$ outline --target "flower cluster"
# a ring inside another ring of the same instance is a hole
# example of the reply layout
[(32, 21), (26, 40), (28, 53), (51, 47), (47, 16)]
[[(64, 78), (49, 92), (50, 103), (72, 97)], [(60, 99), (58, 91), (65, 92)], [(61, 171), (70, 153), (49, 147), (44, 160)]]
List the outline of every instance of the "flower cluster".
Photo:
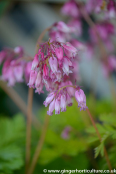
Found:
[(58, 22), (53, 24), (53, 25), (49, 32), (49, 35), (51, 39), (51, 41), (53, 41), (66, 42), (66, 41), (71, 39), (71, 34), (76, 32), (76, 28), (72, 25), (65, 24), (64, 22), (60, 21)]
[[(69, 1), (65, 3), (63, 7), (61, 9), (62, 14), (69, 16), (69, 21), (66, 25), (70, 26), (74, 28), (71, 34), (70, 32), (70, 37), (65, 37), (65, 40), (67, 40), (74, 46), (80, 50), (83, 50), (86, 56), (85, 57), (89, 60), (93, 59), (96, 54), (96, 48), (99, 47), (100, 43), (98, 42), (102, 43), (107, 56), (104, 57), (102, 53), (100, 54), (101, 58), (100, 58), (102, 66), (103, 73), (104, 73), (106, 77), (113, 71), (115, 70), (115, 64), (112, 69), (110, 63), (111, 62), (109, 57), (113, 57), (114, 64), (116, 62), (115, 57), (116, 57), (114, 53), (114, 43), (113, 45), (114, 40), (111, 38), (114, 38), (116, 34), (115, 29), (115, 22), (110, 19), (115, 18), (116, 18), (116, 1), (112, 0), (97, 0), (99, 1), (93, 0), (89, 0), (85, 3), (83, 3), (73, 0), (69, 0)], [(87, 22), (91, 20), (90, 15), (93, 15), (93, 12), (95, 15), (95, 20), (94, 24), (90, 22), (89, 25), (89, 39), (83, 44), (76, 40), (77, 36), (81, 38), (82, 30), (82, 19), (84, 18)], [(76, 75), (78, 72), (77, 70)]]
[(87, 5), (86, 3), (85, 10), (89, 13), (90, 13), (94, 12), (99, 13), (103, 11), (104, 11), (104, 17), (106, 18), (110, 18), (115, 17), (116, 13), (116, 2), (113, 0), (96, 0), (98, 1), (94, 0), (88, 0)]
[[(59, 114), (61, 110), (61, 112), (67, 111), (66, 110), (66, 105), (71, 106), (72, 102), (71, 98), (75, 96), (75, 93), (76, 89), (73, 88), (73, 84), (70, 80), (70, 74), (73, 74), (73, 64), (75, 61), (78, 50), (69, 43), (69, 42), (65, 43), (54, 41), (49, 40), (49, 41), (43, 44), (41, 44), (38, 52), (35, 56), (33, 61), (32, 64), (30, 75), (29, 84), (28, 82), (29, 87), (36, 88), (35, 92), (42, 93), (43, 93), (43, 87), (45, 86), (47, 91), (51, 92), (50, 93), (44, 102), (46, 108), (49, 104), (49, 109), (47, 113), (48, 115), (52, 115), (53, 113), (54, 108), (55, 110), (55, 114)], [(84, 110), (86, 107), (86, 102), (84, 106), (83, 101), (78, 101), (79, 107)], [(81, 90), (79, 89), (78, 89), (79, 92)]]
[(32, 63), (32, 66), (30, 74), (30, 79), (28, 84), (30, 88), (31, 87), (36, 88), (36, 92), (40, 93), (44, 92), (42, 91), (44, 84), (45, 86), (47, 91), (51, 91), (56, 89), (58, 85), (66, 79), (67, 79), (70, 73), (72, 73), (73, 65), (73, 61), (78, 51), (78, 50), (69, 43), (67, 42), (66, 44), (55, 41), (51, 42), (52, 41), (49, 41), (45, 43), (41, 45), (40, 44), (40, 48), (37, 54), (36, 54)]
[(8, 82), (8, 86), (15, 86), (13, 85), (17, 82), (23, 82), (23, 74), (25, 75), (26, 81), (28, 81), (30, 72), (30, 68), (32, 68), (28, 66), (29, 62), (25, 62), (22, 58), (24, 55), (24, 51), (22, 47), (16, 47), (13, 49), (7, 48), (0, 52), (0, 64), (3, 64), (2, 73), (1, 80), (7, 81)]

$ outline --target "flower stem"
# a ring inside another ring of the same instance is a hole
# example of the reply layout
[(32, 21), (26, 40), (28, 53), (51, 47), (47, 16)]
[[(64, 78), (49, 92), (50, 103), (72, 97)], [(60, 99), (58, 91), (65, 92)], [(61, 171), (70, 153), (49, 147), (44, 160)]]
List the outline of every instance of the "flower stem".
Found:
[[(18, 94), (13, 88), (7, 86), (6, 82), (0, 80), (0, 86), (2, 89), (13, 101), (24, 114), (25, 115), (27, 116), (27, 106), (20, 96)], [(32, 118), (33, 124), (37, 130), (41, 127), (41, 123), (37, 120), (35, 115), (32, 113)]]
[(51, 25), (50, 27), (46, 28), (41, 34), (38, 39), (36, 45), (35, 52), (37, 55), (39, 47), (39, 42), (40, 44), (46, 32), (50, 30), (52, 27)]
[(31, 131), (32, 117), (32, 110), (33, 96), (33, 88), (29, 88), (28, 95), (28, 99), (27, 114), (27, 125), (26, 129), (27, 127), (26, 134), (26, 174), (28, 171), (30, 159), (30, 155), (31, 143)]
[(38, 158), (39, 158), (42, 147), (43, 146), (46, 134), (49, 122), (49, 120), (50, 116), (46, 115), (46, 116), (43, 127), (41, 136), (35, 151), (34, 157), (33, 157), (31, 165), (28, 171), (28, 174), (32, 174), (35, 168)]
[[(36, 150), (37, 150), (32, 161), (32, 163), (30, 169), (29, 168), (30, 157), (31, 141), (31, 128), (32, 116), (31, 112), (32, 114), (32, 108), (33, 92), (33, 88), (29, 88), (28, 99), (27, 117), (27, 126), (26, 141), (26, 174), (31, 173), (29, 172), (33, 172), (35, 166), (37, 161), (38, 156), (40, 152), (39, 153), (38, 147), (41, 150), (43, 142), (45, 141), (43, 141), (44, 137), (43, 139), (44, 135), (44, 131), (42, 134), (43, 135), (42, 139), (38, 145)], [(39, 45), (39, 44), (42, 40), (46, 32), (50, 30), (52, 28), (50, 27), (49, 27), (45, 29), (41, 34), (38, 39), (36, 44), (35, 53), (38, 53)]]
[[(94, 128), (95, 128), (97, 135), (101, 143), (102, 138), (101, 140), (101, 136), (98, 130), (93, 118), (89, 110), (90, 109), (86, 109), (87, 112), (89, 116)], [(107, 151), (104, 145), (104, 154), (109, 168), (111, 172), (112, 168), (108, 155)]]

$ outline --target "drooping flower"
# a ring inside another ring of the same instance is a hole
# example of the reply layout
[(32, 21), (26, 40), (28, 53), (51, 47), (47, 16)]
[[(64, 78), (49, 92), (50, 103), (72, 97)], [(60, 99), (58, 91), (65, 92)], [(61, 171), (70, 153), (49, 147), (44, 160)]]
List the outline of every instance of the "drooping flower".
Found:
[[(81, 36), (82, 32), (82, 23), (80, 19), (78, 18), (79, 19), (75, 18), (73, 18), (69, 20), (68, 25), (68, 26), (72, 27), (72, 29), (73, 33), (77, 36)], [(72, 37), (71, 38), (72, 40)]]
[(30, 75), (29, 83), (27, 84), (31, 89), (31, 87), (34, 88), (35, 86), (34, 85), (36, 81), (37, 73), (35, 70), (31, 70)]
[(49, 60), (49, 64), (51, 69), (53, 73), (57, 73), (58, 69), (58, 62), (56, 58), (54, 57), (50, 57)]
[(72, 45), (80, 51), (85, 51), (86, 47), (85, 44), (75, 39), (72, 39), (71, 42)]
[(42, 72), (40, 70), (37, 75), (37, 77), (35, 83), (35, 87), (38, 88), (39, 88), (40, 84), (41, 86), (42, 78)]
[(70, 72), (69, 67), (69, 63), (67, 59), (68, 58), (64, 58), (63, 65), (63, 72), (68, 76)]
[(52, 115), (53, 113), (53, 111), (55, 107), (55, 99), (50, 103), (49, 107), (49, 111), (47, 111), (48, 116), (49, 115)]
[(36, 54), (33, 61), (32, 62), (32, 68), (31, 69), (33, 70), (38, 66), (39, 62), (38, 58), (38, 54)]
[(105, 0), (96, 0), (98, 1), (94, 0), (88, 0), (86, 4), (85, 9), (87, 12), (88, 13), (96, 12), (97, 13), (101, 12), (101, 11), (106, 9), (106, 4)]
[(65, 112), (66, 110), (66, 97), (63, 93), (63, 95), (61, 95), (61, 112)]
[(3, 63), (2, 74), (1, 79), (5, 81), (7, 81), (9, 86), (14, 86), (16, 82), (23, 82), (23, 76), (25, 64), (25, 62), (26, 61), (22, 60), (22, 57), (24, 53), (24, 51), (22, 47), (17, 47), (13, 49), (7, 48), (0, 52), (0, 64)]
[(86, 103), (86, 97), (83, 90), (82, 89), (78, 89), (77, 91), (76, 89), (75, 96), (75, 97), (78, 103), (78, 107), (80, 107), (80, 111), (83, 110), (85, 110), (87, 108)]
[(60, 98), (57, 98), (55, 102), (55, 114), (60, 114), (60, 105), (61, 107), (60, 103), (60, 101), (61, 103)]
[(75, 18), (79, 16), (79, 10), (75, 1), (73, 0), (69, 0), (69, 1), (65, 3), (61, 10), (62, 14), (70, 16), (75, 17)]
[(116, 2), (113, 0), (109, 0), (107, 6), (107, 10), (108, 10), (106, 14), (106, 16), (111, 17), (109, 18), (113, 18), (116, 17)]
[(63, 58), (63, 49), (60, 47), (55, 49), (56, 56), (57, 56), (59, 60), (62, 60)]
[(64, 22), (60, 21), (57, 23), (56, 22), (56, 26), (59, 31), (66, 33), (70, 33), (71, 32), (71, 28), (67, 26)]
[(43, 104), (45, 105), (45, 107), (49, 106), (47, 105), (50, 104), (53, 99), (55, 95), (53, 91), (52, 93), (50, 93), (46, 99)]
[(19, 46), (18, 46), (14, 48), (14, 53), (18, 55), (20, 57), (22, 57), (24, 55), (24, 51), (23, 47)]
[(67, 57), (70, 58), (74, 58), (77, 54), (78, 53), (77, 49), (68, 42), (67, 43), (63, 45), (64, 49), (64, 51)]
[(61, 134), (61, 137), (64, 139), (69, 139), (69, 133), (70, 133), (72, 128), (70, 127), (72, 126), (66, 126), (63, 130)]
[[(70, 73), (72, 73), (73, 64), (72, 62), (75, 57), (74, 57), (75, 54), (76, 56), (77, 49), (72, 46), (71, 44), (67, 43), (67, 44), (71, 50), (70, 59), (67, 56), (66, 58), (66, 54), (64, 51), (65, 43), (62, 43), (54, 41), (53, 42), (49, 41), (41, 45), (40, 46), (38, 53), (38, 54), (36, 54), (32, 63), (32, 69), (30, 73), (30, 80), (28, 85), (31, 87), (36, 88), (36, 92), (41, 91), (43, 90), (41, 89), (40, 91), (40, 85), (42, 86), (41, 87), (45, 85), (47, 91), (51, 92), (53, 90), (57, 90), (58, 84), (58, 83), (62, 83), (63, 80), (64, 82), (65, 75), (66, 73), (67, 77), (68, 77)], [(39, 54), (39, 59), (38, 60), (38, 56)], [(71, 55), (74, 56), (71, 58)], [(68, 49), (67, 46), (66, 49)], [(40, 84), (44, 84), (42, 85)]]

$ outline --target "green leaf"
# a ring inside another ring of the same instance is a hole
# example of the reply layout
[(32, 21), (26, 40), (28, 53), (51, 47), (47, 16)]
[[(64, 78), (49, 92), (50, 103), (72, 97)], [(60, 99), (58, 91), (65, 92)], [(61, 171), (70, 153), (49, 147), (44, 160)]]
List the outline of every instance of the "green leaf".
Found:
[(102, 142), (103, 142), (110, 136), (109, 132), (106, 132), (106, 134), (104, 134), (102, 138)]
[[(105, 133), (106, 131), (107, 130), (103, 127), (104, 126), (97, 123), (96, 126), (98, 129), (100, 133)], [(86, 132), (90, 134), (96, 134), (96, 131), (94, 127), (92, 126), (90, 126), (90, 127), (86, 129)]]
[(86, 130), (87, 133), (92, 134), (96, 133), (95, 128), (93, 126), (89, 126)]
[(104, 144), (102, 143), (97, 147), (95, 149), (95, 157), (96, 159), (98, 155), (101, 154), (102, 158), (104, 154)]
[[(0, 169), (4, 169), (4, 168), (5, 164), (9, 169), (9, 170), (11, 169), (15, 170), (14, 169), (20, 168), (23, 164), (23, 160), (22, 155), (20, 148), (16, 147), (18, 146), (13, 145), (9, 145), (9, 146), (4, 147), (0, 149), (0, 161), (1, 161), (0, 165)], [(6, 160), (6, 164), (5, 162)], [(4, 165), (2, 165), (3, 163)]]
[(7, 174), (13, 173), (14, 170), (19, 169), (23, 166), (24, 162), (23, 158), (23, 154), (22, 150), (20, 146), (22, 139), (24, 136), (25, 124), (24, 119), (21, 114), (17, 114), (16, 116), (12, 118), (0, 117), (0, 152), (0, 172), (4, 172), (2, 173)]
[(111, 125), (115, 127), (116, 127), (116, 114), (111, 113), (109, 114), (101, 114), (100, 116), (100, 120), (104, 122), (106, 124)]
[(10, 118), (2, 117), (0, 119), (0, 139), (2, 139), (2, 141), (0, 141), (0, 146), (2, 146), (8, 143), (10, 143), (17, 140), (25, 135), (24, 134), (25, 125), (23, 116), (20, 114), (19, 114), (17, 115), (11, 119)]
[(99, 140), (99, 138), (97, 137), (88, 137), (87, 140), (88, 143), (93, 143)]
[(116, 139), (116, 131), (114, 131), (111, 136), (112, 136), (113, 139)]

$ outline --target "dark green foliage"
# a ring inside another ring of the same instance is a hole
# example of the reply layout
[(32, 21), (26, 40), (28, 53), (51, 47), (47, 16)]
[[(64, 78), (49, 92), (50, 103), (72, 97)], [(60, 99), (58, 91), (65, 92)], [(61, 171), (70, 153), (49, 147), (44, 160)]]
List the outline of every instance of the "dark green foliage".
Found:
[[(116, 141), (116, 117), (112, 110), (111, 104), (109, 104), (105, 101), (97, 101), (95, 109), (93, 109), (93, 100), (90, 96), (87, 100), (89, 104), (89, 109), (92, 110), (92, 114), (95, 115), (95, 119), (97, 127), (102, 137), (102, 141), (100, 142), (96, 134), (94, 127), (92, 126), (86, 111), (80, 111), (78, 107), (76, 102), (74, 102), (73, 106), (67, 108), (67, 111), (60, 114), (51, 116), (44, 144), (38, 160), (38, 163), (35, 169), (34, 174), (43, 173), (43, 169), (56, 170), (61, 170), (65, 169), (69, 170), (80, 169), (108, 169), (104, 156), (104, 144), (108, 152), (111, 163), (114, 168), (116, 167), (115, 159), (116, 149), (115, 145)], [(12, 173), (21, 174), (25, 173), (25, 142), (26, 126), (24, 117), (20, 113), (10, 119), (2, 116), (0, 116), (0, 174), (8, 174)], [(37, 131), (32, 125), (31, 157), (32, 158), (42, 130)], [(66, 126), (70, 126), (71, 128), (68, 139), (63, 139), (61, 135)], [(46, 113), (46, 108), (43, 107), (41, 111), (38, 115), (41, 116), (41, 121), (43, 124)], [(103, 106), (100, 109), (100, 103)]]
[[(111, 159), (112, 164), (116, 166), (115, 160), (114, 160), (116, 156), (115, 157), (116, 152), (115, 143), (116, 143), (115, 138), (116, 140), (116, 114), (110, 113), (112, 114), (102, 114), (99, 116), (99, 120), (100, 122), (101, 123), (97, 124), (97, 127), (101, 135), (102, 140), (101, 141), (99, 145), (95, 148), (95, 159), (100, 153), (102, 157), (103, 155), (104, 157), (104, 145), (106, 145), (106, 147), (110, 146), (110, 147), (109, 151), (112, 153), (109, 153), (110, 161)], [(99, 139), (96, 136), (95, 131), (92, 126), (87, 129), (88, 134), (89, 133), (93, 135), (89, 138), (89, 142), (93, 142), (92, 143), (96, 141), (97, 140)]]
[(24, 132), (25, 128), (24, 119), (21, 114), (19, 114), (15, 116), (15, 117), (11, 119), (3, 117), (0, 118), (0, 172), (7, 174), (13, 173), (14, 170), (19, 169), (23, 166), (24, 162), (23, 153), (22, 149), (19, 145), (21, 144), (19, 143), (24, 137)]

